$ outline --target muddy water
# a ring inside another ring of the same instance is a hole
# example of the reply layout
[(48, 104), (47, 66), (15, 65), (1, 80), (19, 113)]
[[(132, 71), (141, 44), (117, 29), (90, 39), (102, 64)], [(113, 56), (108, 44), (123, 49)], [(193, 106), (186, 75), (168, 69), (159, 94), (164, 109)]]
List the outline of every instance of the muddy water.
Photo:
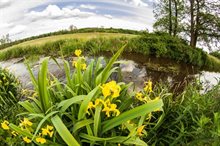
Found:
[[(151, 57), (147, 57), (141, 54), (133, 54), (127, 53), (122, 55), (123, 56), (119, 59), (124, 62), (120, 66), (121, 70), (122, 80), (127, 83), (132, 82), (134, 83), (134, 89), (139, 90), (144, 86), (144, 82), (150, 80), (154, 82), (154, 83), (159, 82), (165, 82), (171, 85), (173, 91), (177, 91), (182, 90), (187, 83), (199, 78), (202, 83), (204, 87), (204, 91), (210, 89), (212, 86), (217, 84), (220, 77), (220, 73), (216, 73), (204, 71), (200, 71), (194, 67), (189, 65), (183, 64), (166, 59), (157, 58)], [(0, 62), (0, 66), (4, 68), (8, 68), (21, 82), (24, 88), (32, 88), (30, 77), (22, 58), (13, 59), (6, 61)], [(63, 67), (63, 62), (61, 58), (57, 58), (57, 62), (60, 64), (60, 68), (51, 58), (48, 64), (49, 68), (49, 72), (61, 80), (65, 80), (65, 75)], [(31, 68), (35, 76), (37, 75), (42, 58), (40, 60), (34, 63)], [(88, 62), (95, 57), (86, 57)], [(108, 57), (110, 56), (109, 52), (104, 54), (100, 54)], [(69, 62), (70, 61), (77, 58), (68, 58)]]

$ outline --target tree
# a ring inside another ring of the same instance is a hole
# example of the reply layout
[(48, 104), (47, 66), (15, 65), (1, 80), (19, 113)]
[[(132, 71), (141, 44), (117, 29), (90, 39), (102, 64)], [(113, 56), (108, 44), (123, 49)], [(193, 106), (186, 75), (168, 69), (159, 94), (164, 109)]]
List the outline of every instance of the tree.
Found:
[(78, 28), (76, 26), (72, 25), (70, 25), (69, 28), (70, 31), (76, 30)]
[(217, 0), (216, 1), (210, 0), (209, 1), (205, 0), (189, 0), (190, 10), (190, 44), (192, 47), (196, 47), (198, 41), (206, 43), (207, 47), (212, 47), (209, 45), (218, 42), (220, 37), (220, 19), (219, 10), (220, 2)]
[(0, 40), (0, 44), (3, 44), (11, 42), (10, 37), (9, 39), (9, 34), (6, 34), (5, 36), (4, 34)]
[(167, 32), (168, 33), (171, 35), (175, 36), (179, 34), (182, 30), (181, 20), (183, 19), (183, 0), (159, 0), (159, 3), (156, 4), (154, 10), (154, 15), (157, 20), (154, 24), (154, 28), (159, 31)]
[[(189, 35), (189, 41), (191, 46), (195, 48), (198, 42), (204, 43), (210, 48), (212, 44), (219, 44), (220, 38), (220, 10), (219, 12), (220, 4), (220, 0), (158, 0), (161, 2), (156, 5), (154, 10), (156, 21), (153, 27), (157, 30), (167, 32), (171, 35), (176, 36), (176, 35), (183, 36)], [(181, 33), (183, 35), (178, 35)]]

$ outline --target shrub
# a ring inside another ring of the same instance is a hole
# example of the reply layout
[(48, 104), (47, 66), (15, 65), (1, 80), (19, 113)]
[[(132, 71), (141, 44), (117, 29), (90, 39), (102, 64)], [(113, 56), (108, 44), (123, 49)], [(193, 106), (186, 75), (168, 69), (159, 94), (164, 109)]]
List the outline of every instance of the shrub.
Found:
[[(13, 123), (17, 123), (17, 119), (16, 116), (20, 111), (19, 105), (17, 104), (19, 100), (19, 87), (20, 83), (19, 82), (12, 74), (8, 72), (8, 70), (0, 68), (0, 123), (2, 123), (6, 120)], [(15, 137), (13, 136), (12, 131), (6, 131), (1, 128), (0, 129), (0, 144), (3, 145), (15, 145), (19, 144), (19, 143)]]
[(213, 51), (215, 52), (211, 52), (210, 55), (217, 57), (219, 59), (220, 59), (220, 55), (219, 51)]
[(0, 118), (7, 118), (7, 116), (9, 116), (12, 111), (13, 107), (17, 105), (16, 104), (19, 100), (18, 98), (19, 82), (12, 74), (8, 72), (8, 70), (0, 68), (0, 99), (1, 97), (0, 104)]

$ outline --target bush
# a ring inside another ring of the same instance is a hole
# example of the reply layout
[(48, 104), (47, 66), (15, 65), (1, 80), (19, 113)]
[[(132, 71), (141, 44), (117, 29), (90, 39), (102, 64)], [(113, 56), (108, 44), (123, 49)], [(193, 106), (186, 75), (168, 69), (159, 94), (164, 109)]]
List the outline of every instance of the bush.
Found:
[(213, 51), (215, 52), (211, 52), (210, 55), (217, 57), (219, 59), (220, 59), (220, 55), (219, 51)]
[[(20, 94), (19, 96), (20, 90), (20, 84), (18, 80), (10, 73), (9, 74), (8, 70), (0, 68), (0, 123), (2, 123), (6, 120), (11, 121), (9, 122), (17, 123), (17, 119), (16, 115), (19, 114), (20, 111), (21, 113), (19, 105), (17, 104), (19, 100)], [(0, 129), (0, 144), (3, 145), (15, 145), (19, 144), (19, 143), (16, 138), (14, 138), (13, 134), (10, 132), (6, 131), (1, 128)]]
[(1, 97), (0, 104), (0, 118), (7, 118), (12, 112), (13, 114), (12, 110), (16, 104), (19, 100), (18, 98), (19, 88), (19, 82), (12, 74), (8, 72), (8, 70), (0, 68), (0, 99)]

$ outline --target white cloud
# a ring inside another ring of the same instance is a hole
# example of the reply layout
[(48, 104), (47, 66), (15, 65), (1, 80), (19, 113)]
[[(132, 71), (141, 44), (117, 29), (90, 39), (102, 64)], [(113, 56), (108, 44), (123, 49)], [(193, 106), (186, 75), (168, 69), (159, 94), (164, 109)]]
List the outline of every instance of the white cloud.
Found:
[(24, 25), (17, 25), (14, 27), (8, 32), (10, 36), (16, 35), (22, 33), (26, 28), (26, 26)]
[(13, 26), (15, 24), (11, 23), (0, 22), (0, 28), (9, 28)]
[(0, 8), (5, 8), (9, 6), (10, 6), (11, 2), (11, 0), (0, 0)]
[[(150, 31), (151, 29), (151, 24), (147, 24), (138, 22), (133, 22), (129, 20), (118, 18), (113, 17), (115, 18), (110, 19), (104, 16), (96, 15), (82, 19), (69, 18), (59, 19), (55, 19), (51, 21), (50, 19), (45, 19), (43, 23), (43, 25), (41, 21), (37, 21), (30, 23), (26, 29), (25, 28), (26, 31), (16, 36), (11, 37), (12, 39), (23, 38), (42, 34), (56, 31), (66, 29), (68, 29), (70, 25), (73, 25), (77, 27), (77, 28), (94, 27), (99, 27), (110, 28), (108, 27), (119, 28), (129, 29), (140, 30), (145, 30), (147, 27)], [(38, 28), (33, 31), (27, 31), (30, 30), (34, 30), (30, 28)]]
[(81, 8), (93, 10), (96, 9), (96, 6), (91, 5), (87, 5), (81, 4), (80, 7)]
[[(118, 1), (118, 0), (105, 1), (101, 0), (94, 0), (92, 3), (88, 0), (82, 0), (84, 6), (79, 3), (75, 3), (74, 4), (75, 0), (64, 0), (61, 2), (58, 0), (43, 0), (31, 1), (22, 0), (18, 1), (13, 1), (10, 6), (5, 9), (0, 9), (0, 36), (5, 34), (10, 33), (10, 39), (14, 40), (50, 32), (52, 32), (64, 29), (68, 29), (70, 25), (78, 26), (76, 28), (91, 27), (111, 27), (133, 29), (140, 30), (147, 28), (151, 30), (153, 22), (153, 15), (151, 7), (143, 7), (142, 2), (141, 5), (137, 2), (133, 4), (131, 0), (126, 0), (131, 2), (130, 3), (123, 0)], [(73, 1), (73, 4), (68, 3)], [(144, 0), (140, 1), (144, 2)]]
[(104, 17), (111, 19), (113, 18), (112, 15), (106, 14), (105, 13)]
[(132, 5), (139, 7), (148, 7), (148, 4), (144, 2), (141, 0), (125, 0), (125, 2), (127, 2)]
[(83, 12), (78, 9), (64, 8), (60, 9), (57, 5), (49, 5), (42, 11), (32, 11), (26, 15), (30, 18), (31, 18), (32, 21), (34, 21), (42, 19), (60, 19), (73, 17), (86, 18), (91, 16), (95, 14), (94, 13), (88, 12)]

